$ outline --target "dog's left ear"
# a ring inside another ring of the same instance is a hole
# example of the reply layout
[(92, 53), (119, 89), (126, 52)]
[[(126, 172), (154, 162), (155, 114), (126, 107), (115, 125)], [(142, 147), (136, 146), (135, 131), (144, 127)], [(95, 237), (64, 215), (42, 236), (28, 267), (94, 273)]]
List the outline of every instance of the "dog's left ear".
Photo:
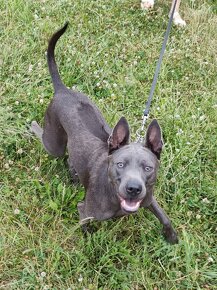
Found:
[(109, 154), (113, 152), (115, 150), (129, 143), (129, 137), (130, 135), (129, 130), (129, 126), (127, 120), (124, 118), (126, 117), (121, 117), (120, 119), (114, 128), (108, 140)]
[(145, 147), (149, 148), (157, 157), (159, 159), (160, 159), (160, 155), (162, 150), (163, 144), (161, 129), (156, 119), (154, 119), (150, 124), (147, 130), (146, 136)]

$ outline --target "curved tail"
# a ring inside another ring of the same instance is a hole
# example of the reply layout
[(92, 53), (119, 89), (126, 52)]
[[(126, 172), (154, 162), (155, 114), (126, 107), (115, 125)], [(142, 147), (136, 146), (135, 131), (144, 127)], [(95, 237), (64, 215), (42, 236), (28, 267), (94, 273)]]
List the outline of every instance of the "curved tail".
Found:
[(58, 40), (66, 30), (68, 26), (68, 22), (66, 22), (64, 26), (59, 30), (55, 33), (54, 33), (49, 42), (47, 52), (47, 59), (49, 70), (52, 80), (55, 92), (61, 87), (63, 86), (63, 84), (60, 77), (56, 63), (54, 53), (55, 47)]

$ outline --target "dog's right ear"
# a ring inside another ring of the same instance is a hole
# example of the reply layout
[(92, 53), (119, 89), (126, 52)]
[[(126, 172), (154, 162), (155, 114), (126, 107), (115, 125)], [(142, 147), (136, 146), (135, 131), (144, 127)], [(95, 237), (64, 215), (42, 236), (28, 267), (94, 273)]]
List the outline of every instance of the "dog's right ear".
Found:
[(130, 135), (129, 130), (129, 126), (127, 120), (124, 118), (126, 117), (121, 117), (120, 119), (114, 128), (108, 140), (109, 154), (110, 154), (115, 150), (129, 143), (129, 137)]

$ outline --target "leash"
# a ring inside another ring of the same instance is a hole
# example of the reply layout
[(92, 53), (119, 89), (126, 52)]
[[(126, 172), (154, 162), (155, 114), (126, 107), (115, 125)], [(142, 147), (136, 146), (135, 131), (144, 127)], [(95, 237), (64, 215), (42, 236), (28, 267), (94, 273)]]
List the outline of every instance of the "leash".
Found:
[(163, 57), (163, 56), (165, 52), (166, 46), (171, 28), (176, 5), (177, 4), (177, 0), (175, 0), (175, 2), (169, 20), (164, 38), (159, 58), (157, 63), (153, 80), (149, 95), (148, 100), (146, 103), (146, 107), (143, 113), (142, 125), (140, 129), (138, 129), (136, 133), (137, 137), (137, 142), (141, 142), (144, 140), (144, 136), (142, 136), (142, 131), (143, 133), (146, 122), (149, 117), (149, 113), (152, 100), (154, 92), (156, 86), (159, 73)]

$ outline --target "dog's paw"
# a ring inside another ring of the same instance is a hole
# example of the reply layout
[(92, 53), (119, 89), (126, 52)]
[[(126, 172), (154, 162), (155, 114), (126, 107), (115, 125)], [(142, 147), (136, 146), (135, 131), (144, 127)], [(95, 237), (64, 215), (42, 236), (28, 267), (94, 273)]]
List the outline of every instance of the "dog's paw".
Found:
[(152, 9), (154, 5), (154, 0), (141, 0), (141, 9), (146, 10)]
[(177, 244), (178, 242), (178, 238), (177, 234), (173, 228), (171, 227), (173, 226), (168, 226), (170, 227), (164, 227), (163, 230), (163, 234), (167, 242), (171, 244)]
[(89, 234), (93, 234), (96, 230), (96, 228), (91, 224), (88, 223), (86, 224), (81, 225), (81, 229), (84, 236), (87, 236)]
[(178, 26), (183, 27), (187, 26), (186, 25), (186, 22), (183, 20), (178, 12), (175, 12), (173, 18), (173, 23)]

